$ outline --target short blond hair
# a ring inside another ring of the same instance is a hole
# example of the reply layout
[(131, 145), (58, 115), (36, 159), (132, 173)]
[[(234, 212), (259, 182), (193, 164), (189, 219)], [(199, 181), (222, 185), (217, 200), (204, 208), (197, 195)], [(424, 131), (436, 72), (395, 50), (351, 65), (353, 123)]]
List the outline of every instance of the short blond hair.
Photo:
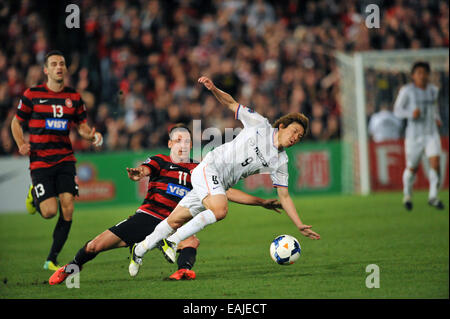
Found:
[(178, 123), (170, 127), (168, 134), (169, 134), (169, 139), (172, 139), (172, 133), (177, 130), (184, 130), (188, 132), (192, 140), (192, 135), (191, 131), (188, 126), (182, 123)]
[(276, 120), (274, 124), (272, 126), (275, 128), (279, 128), (279, 127), (281, 123), (285, 127), (289, 126), (291, 123), (295, 122), (300, 124), (304, 129), (305, 133), (304, 132), (305, 136), (308, 132), (309, 128), (309, 119), (304, 114), (300, 113), (290, 113), (288, 114), (283, 116)]

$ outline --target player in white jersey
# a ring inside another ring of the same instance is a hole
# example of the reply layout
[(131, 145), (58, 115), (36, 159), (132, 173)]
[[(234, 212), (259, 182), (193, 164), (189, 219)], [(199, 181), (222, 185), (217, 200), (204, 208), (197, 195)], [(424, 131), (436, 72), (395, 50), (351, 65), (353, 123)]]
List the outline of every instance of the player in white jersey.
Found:
[(292, 221), (303, 235), (312, 239), (320, 239), (320, 235), (313, 231), (310, 226), (302, 223), (288, 191), (288, 158), (284, 148), (290, 147), (299, 142), (308, 130), (309, 119), (300, 113), (292, 113), (284, 116), (271, 125), (267, 119), (250, 109), (239, 104), (228, 94), (217, 88), (209, 78), (201, 77), (198, 81), (211, 91), (221, 104), (228, 107), (243, 124), (244, 128), (235, 139), (216, 148), (207, 154), (203, 160), (193, 171), (191, 175), (192, 190), (180, 201), (178, 205), (168, 218), (160, 223), (146, 239), (133, 247), (129, 268), (129, 272), (132, 277), (136, 275), (142, 262), (142, 258), (147, 251), (156, 247), (157, 243), (171, 235), (167, 241), (170, 245), (164, 245), (168, 249), (164, 252), (171, 260), (175, 259), (176, 244), (189, 237), (209, 225), (226, 217), (228, 210), (228, 202), (225, 192), (242, 178), (259, 173), (269, 173), (273, 183), (276, 188), (282, 206)]
[(411, 73), (412, 82), (402, 87), (400, 90), (394, 106), (394, 114), (400, 118), (407, 119), (407, 125), (405, 135), (405, 143), (406, 165), (403, 175), (403, 192), (404, 194), (403, 203), (407, 210), (412, 210), (412, 190), (417, 170), (423, 153), (428, 157), (430, 165), (428, 174), (429, 178), (429, 193), (428, 204), (439, 209), (443, 209), (444, 205), (438, 198), (438, 191), (440, 183), (440, 161), (441, 145), (438, 127), (442, 126), (439, 114), (438, 103), (438, 88), (429, 82), (430, 67), (428, 63), (424, 62), (417, 62), (413, 65)]

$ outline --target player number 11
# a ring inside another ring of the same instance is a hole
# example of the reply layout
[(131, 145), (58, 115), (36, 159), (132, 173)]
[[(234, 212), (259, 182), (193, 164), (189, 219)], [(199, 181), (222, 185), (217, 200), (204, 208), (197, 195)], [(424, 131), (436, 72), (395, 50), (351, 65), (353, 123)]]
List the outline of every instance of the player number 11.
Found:
[[(183, 180), (183, 185), (186, 185), (186, 182), (188, 173), (180, 171), (179, 172), (179, 184), (182, 184), (182, 178)], [(183, 177), (184, 174), (184, 179)]]

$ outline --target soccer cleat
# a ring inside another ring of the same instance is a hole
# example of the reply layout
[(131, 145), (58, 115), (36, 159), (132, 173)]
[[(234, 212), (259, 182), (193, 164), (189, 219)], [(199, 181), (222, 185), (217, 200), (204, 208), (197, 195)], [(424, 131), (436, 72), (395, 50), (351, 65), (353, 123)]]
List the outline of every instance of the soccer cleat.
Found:
[(179, 280), (183, 279), (188, 280), (192, 280), (196, 278), (196, 275), (194, 271), (187, 269), (179, 269), (173, 274), (169, 277), (169, 279), (174, 280)]
[(430, 199), (428, 202), (429, 205), (436, 208), (440, 210), (444, 209), (444, 205), (443, 204), (439, 199), (435, 198), (434, 199)]
[(403, 204), (405, 208), (409, 211), (411, 211), (413, 207), (413, 205), (410, 197), (408, 196), (404, 196), (403, 200)]
[(29, 214), (35, 214), (37, 210), (36, 205), (35, 207), (32, 193), (33, 189), (33, 185), (30, 185), (29, 187), (28, 194), (26, 200), (26, 208)]
[(140, 266), (142, 265), (142, 257), (137, 256), (135, 253), (135, 249), (137, 244), (134, 244), (131, 250), (130, 257), (129, 272), (130, 276), (134, 277), (135, 276), (138, 274)]
[(65, 269), (67, 265), (66, 265), (62, 267), (61, 267), (55, 271), (51, 277), (49, 279), (49, 283), (50, 285), (54, 285), (62, 283), (69, 275), (69, 273), (67, 273), (66, 274)]
[(188, 280), (192, 280), (196, 278), (196, 275), (194, 271), (192, 270), (187, 269), (184, 275), (184, 279)]
[(162, 252), (166, 260), (170, 263), (175, 263), (176, 259), (176, 245), (172, 242), (169, 241), (165, 239), (164, 239), (157, 243), (157, 245), (158, 249)]
[(43, 269), (46, 270), (50, 270), (54, 271), (58, 270), (61, 266), (58, 265), (49, 260), (47, 260), (44, 264)]
[(413, 205), (411, 201), (407, 201), (403, 203), (404, 207), (409, 211), (411, 211), (413, 207)]
[(185, 273), (187, 269), (180, 269), (178, 270), (169, 277), (169, 279), (174, 280), (179, 280), (183, 278)]

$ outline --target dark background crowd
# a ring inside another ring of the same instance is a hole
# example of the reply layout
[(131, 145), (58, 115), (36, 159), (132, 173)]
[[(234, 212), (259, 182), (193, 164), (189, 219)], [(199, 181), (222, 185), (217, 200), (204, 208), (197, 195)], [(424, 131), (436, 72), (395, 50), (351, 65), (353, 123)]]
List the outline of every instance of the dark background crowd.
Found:
[[(303, 112), (311, 119), (310, 141), (325, 141), (340, 138), (340, 106), (338, 102), (339, 80), (334, 52), (449, 47), (449, 10), (447, 1), (418, 0), (406, 1), (383, 1), (291, 0), (287, 1), (241, 0), (220, 1), (198, 0), (160, 1), (156, 0), (74, 1), (17, 1), (0, 1), (0, 155), (16, 153), (17, 149), (10, 132), (10, 123), (21, 95), (26, 88), (43, 83), (45, 79), (42, 69), (44, 56), (49, 50), (58, 49), (64, 53), (68, 67), (66, 85), (74, 87), (82, 96), (87, 108), (89, 121), (105, 138), (104, 148), (108, 150), (137, 150), (167, 145), (167, 131), (171, 124), (182, 122), (191, 124), (193, 119), (202, 119), (202, 129), (210, 127), (224, 128), (237, 126), (233, 114), (221, 107), (212, 95), (196, 82), (202, 74), (211, 77), (217, 86), (230, 94), (240, 103), (251, 107), (273, 121), (281, 115), (290, 112)], [(79, 29), (68, 29), (65, 25), (66, 16), (65, 7), (72, 2), (80, 7), (81, 24)], [(365, 26), (365, 7), (370, 4), (376, 4), (380, 7), (381, 28), (369, 29)], [(90, 144), (73, 132), (71, 137), (75, 151), (91, 150)], [(377, 107), (371, 107), (368, 112), (375, 112)], [(384, 82), (374, 79), (374, 84)]]

